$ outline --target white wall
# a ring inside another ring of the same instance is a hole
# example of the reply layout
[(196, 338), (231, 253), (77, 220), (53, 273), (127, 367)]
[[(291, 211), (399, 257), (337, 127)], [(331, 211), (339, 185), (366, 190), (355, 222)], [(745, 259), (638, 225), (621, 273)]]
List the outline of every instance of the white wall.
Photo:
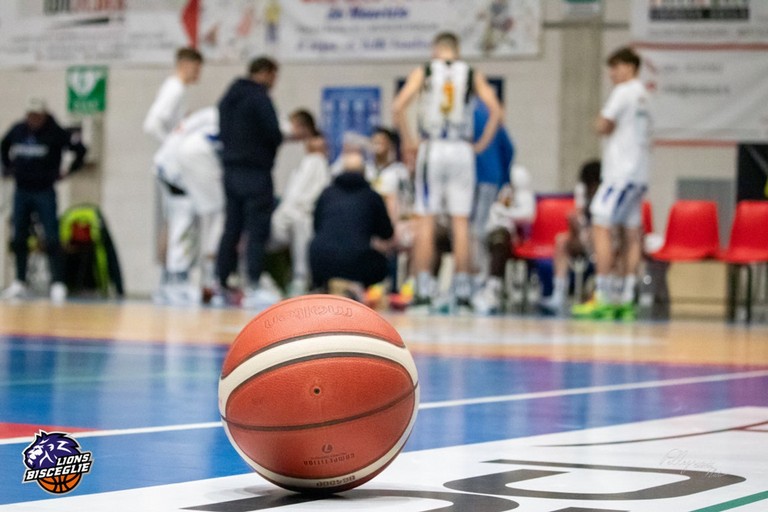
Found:
[[(103, 167), (91, 179), (101, 179), (101, 206), (109, 223), (119, 252), (128, 294), (148, 295), (156, 284), (159, 274), (154, 255), (155, 186), (150, 174), (150, 164), (155, 144), (141, 132), (141, 123), (158, 87), (169, 71), (171, 55), (168, 68), (110, 68), (108, 88), (108, 111), (104, 120), (105, 140)], [(532, 171), (535, 189), (539, 191), (556, 191), (561, 173), (577, 171), (559, 169), (560, 94), (561, 44), (560, 38), (561, 0), (544, 0), (545, 26), (541, 43), (541, 55), (535, 58), (512, 60), (479, 61), (474, 63), (488, 75), (505, 78), (506, 123), (516, 143), (518, 159)], [(366, 64), (284, 64), (273, 96), (279, 110), (285, 114), (298, 107), (306, 107), (315, 112), (319, 110), (321, 89), (326, 86), (351, 85), (374, 85), (382, 89), (384, 122), (391, 123), (390, 109), (396, 78), (405, 76), (417, 62)], [(677, 177), (709, 176), (730, 177), (734, 175), (735, 157), (733, 148), (664, 148), (656, 148), (650, 197), (654, 207), (656, 225), (663, 228)], [(54, 112), (65, 113), (64, 71), (13, 71), (0, 71), (3, 93), (0, 97), (0, 129), (4, 129), (21, 116), (25, 99), (30, 95), (46, 96)], [(205, 66), (201, 82), (190, 92), (190, 107), (195, 108), (215, 103), (231, 80), (244, 72), (244, 64), (237, 66)], [(606, 55), (615, 48), (628, 42), (629, 0), (607, 1), (605, 19), (612, 24), (603, 33), (603, 48)], [(286, 172), (299, 159), (300, 149), (294, 144), (282, 148), (276, 172), (279, 187)], [(70, 201), (68, 187), (65, 183), (60, 186), (60, 208)], [(604, 79), (601, 94), (606, 97), (610, 84)], [(7, 245), (0, 242), (0, 257)], [(586, 119), (585, 130), (591, 125), (591, 119)], [(8, 237), (0, 227), (0, 236)]]

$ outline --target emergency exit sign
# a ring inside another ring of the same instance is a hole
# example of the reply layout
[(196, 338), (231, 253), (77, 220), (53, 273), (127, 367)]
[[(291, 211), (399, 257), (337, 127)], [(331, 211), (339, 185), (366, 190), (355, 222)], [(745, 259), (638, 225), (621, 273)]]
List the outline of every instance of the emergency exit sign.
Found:
[(104, 112), (106, 108), (106, 93), (108, 70), (107, 66), (72, 66), (67, 69), (66, 77), (67, 89), (67, 105), (69, 114), (90, 115)]

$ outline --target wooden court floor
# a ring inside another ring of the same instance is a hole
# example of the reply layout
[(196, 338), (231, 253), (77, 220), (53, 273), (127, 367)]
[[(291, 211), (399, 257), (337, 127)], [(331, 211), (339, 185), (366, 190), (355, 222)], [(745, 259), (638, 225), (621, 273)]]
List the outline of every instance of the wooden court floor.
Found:
[[(571, 361), (647, 362), (704, 365), (768, 365), (768, 325), (729, 324), (719, 319), (622, 323), (543, 318), (532, 316), (468, 317), (434, 316), (415, 317), (400, 313), (383, 314), (398, 330), (413, 353), (477, 356), (526, 357)], [(0, 303), (0, 334), (72, 337), (86, 339), (198, 344), (229, 344), (244, 325), (254, 316), (254, 312), (236, 309), (188, 308), (159, 307), (145, 302), (107, 303), (68, 303), (59, 307), (41, 299), (35, 302)]]

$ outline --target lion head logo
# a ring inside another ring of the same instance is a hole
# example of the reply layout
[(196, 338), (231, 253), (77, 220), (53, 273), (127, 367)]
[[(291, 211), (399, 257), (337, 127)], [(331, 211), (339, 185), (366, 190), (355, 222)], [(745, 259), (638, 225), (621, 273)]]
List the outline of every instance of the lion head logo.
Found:
[(60, 457), (66, 457), (72, 455), (80, 454), (79, 443), (66, 434), (58, 432), (47, 433), (41, 430), (35, 437), (34, 441), (23, 451), (24, 464), (30, 469), (42, 469), (54, 467)]

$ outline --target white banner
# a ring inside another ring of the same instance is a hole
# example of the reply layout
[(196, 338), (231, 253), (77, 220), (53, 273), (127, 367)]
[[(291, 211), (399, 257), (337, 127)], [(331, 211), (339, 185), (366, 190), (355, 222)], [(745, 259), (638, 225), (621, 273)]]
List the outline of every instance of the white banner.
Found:
[(187, 0), (3, 0), (0, 4), (0, 67), (60, 67), (83, 63), (171, 63), (176, 48), (187, 43), (187, 37), (182, 27), (181, 14)]
[(237, 62), (262, 53), (273, 55), (283, 62), (298, 61), (328, 61), (424, 59), (428, 56), (432, 37), (440, 31), (451, 30), (462, 38), (462, 55), (469, 57), (487, 56), (494, 57), (527, 56), (538, 54), (541, 25), (541, 6), (538, 0), (202, 0), (197, 42), (206, 57), (214, 61)]
[(94, 63), (169, 63), (176, 48), (195, 40), (208, 60), (225, 63), (241, 63), (258, 54), (269, 54), (283, 61), (420, 60), (428, 57), (432, 37), (440, 31), (453, 30), (462, 40), (462, 54), (467, 57), (504, 57), (537, 55), (540, 49), (541, 9), (539, 0), (141, 0), (3, 0), (0, 4), (0, 67), (44, 67)]
[(656, 50), (639, 48), (643, 58), (641, 77), (652, 93), (653, 134), (656, 140), (717, 141), (768, 141), (768, 88), (765, 81), (768, 76), (768, 53), (760, 51), (712, 51)]
[(631, 29), (633, 40), (658, 44), (736, 44), (740, 45), (759, 44), (768, 44), (768, 0), (730, 0), (726, 1), (708, 0), (632, 0), (632, 10)]

